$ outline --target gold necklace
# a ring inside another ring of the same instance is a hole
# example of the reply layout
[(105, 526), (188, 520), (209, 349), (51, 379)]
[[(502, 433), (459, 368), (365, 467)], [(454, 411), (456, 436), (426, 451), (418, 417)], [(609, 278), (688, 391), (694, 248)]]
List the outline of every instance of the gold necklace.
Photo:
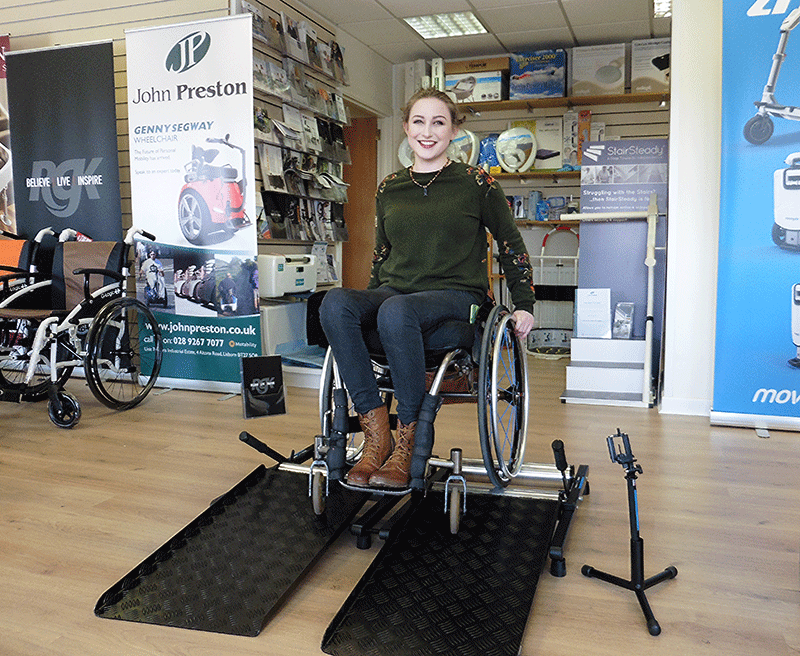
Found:
[(428, 193), (427, 188), (432, 184), (445, 168), (449, 165), (450, 161), (448, 158), (444, 166), (436, 172), (432, 179), (423, 185), (414, 179), (412, 167), (409, 167), (409, 174), (412, 182), (419, 187), (423, 189), (423, 195), (427, 197)]

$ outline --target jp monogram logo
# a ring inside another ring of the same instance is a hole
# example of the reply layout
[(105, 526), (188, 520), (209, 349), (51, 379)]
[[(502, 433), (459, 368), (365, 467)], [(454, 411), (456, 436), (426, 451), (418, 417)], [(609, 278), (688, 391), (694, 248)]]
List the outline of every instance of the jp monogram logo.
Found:
[(207, 53), (210, 47), (211, 41), (210, 34), (198, 31), (188, 35), (175, 44), (169, 52), (165, 62), (166, 70), (181, 73), (186, 71), (193, 67), (201, 61)]
[(253, 393), (260, 394), (264, 394), (275, 388), (276, 384), (275, 377), (265, 377), (267, 378), (253, 379), (250, 384), (250, 388)]
[(88, 198), (95, 200), (99, 199), (98, 187), (103, 185), (103, 176), (96, 173), (104, 158), (92, 158), (87, 167), (86, 159), (69, 159), (58, 165), (50, 161), (33, 161), (30, 178), (26, 178), (26, 186), (30, 189), (29, 201), (36, 202), (42, 198), (50, 213), (59, 218), (66, 218), (76, 214), (84, 188)]

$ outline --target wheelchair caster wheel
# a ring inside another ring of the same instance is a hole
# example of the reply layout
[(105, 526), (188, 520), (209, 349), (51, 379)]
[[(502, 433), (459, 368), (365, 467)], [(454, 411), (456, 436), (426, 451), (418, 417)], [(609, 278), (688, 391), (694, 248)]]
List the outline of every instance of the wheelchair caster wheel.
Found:
[(81, 411), (80, 404), (74, 396), (62, 391), (57, 393), (57, 402), (49, 401), (48, 406), (48, 410), (51, 421), (58, 427), (67, 429), (75, 426), (79, 422), (81, 415)]
[(462, 510), (462, 489), (455, 487), (450, 491), (449, 504), (449, 513), (450, 533), (455, 536), (458, 532), (460, 527), (460, 522)]
[(311, 486), (311, 492), (312, 504), (314, 512), (318, 516), (324, 514), (326, 502), (325, 493), (325, 477), (320, 473), (315, 473), (312, 475)]

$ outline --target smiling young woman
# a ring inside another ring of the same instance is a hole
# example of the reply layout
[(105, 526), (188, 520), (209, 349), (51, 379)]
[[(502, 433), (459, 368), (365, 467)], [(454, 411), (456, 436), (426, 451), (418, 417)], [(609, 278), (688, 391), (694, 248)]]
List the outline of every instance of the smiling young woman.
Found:
[[(364, 431), (364, 456), (347, 475), (349, 485), (406, 488), (417, 419), (425, 393), (423, 331), (451, 319), (469, 322), (472, 306), (482, 304), (489, 289), (486, 262), (487, 229), (498, 243), (500, 261), (515, 308), (515, 331), (523, 339), (535, 324), (532, 313), (535, 300), (528, 254), (501, 187), (483, 170), (448, 159), (447, 152), (461, 122), (455, 103), (443, 92), (430, 88), (414, 93), (403, 112), (403, 127), (414, 157), (412, 166), (385, 177), (376, 193), (376, 237), (370, 281), (366, 290), (335, 288), (327, 292), (320, 309), (320, 319)], [(390, 431), (388, 413), (378, 390), (361, 328), (376, 328), (394, 380), (398, 422), (396, 446)]]

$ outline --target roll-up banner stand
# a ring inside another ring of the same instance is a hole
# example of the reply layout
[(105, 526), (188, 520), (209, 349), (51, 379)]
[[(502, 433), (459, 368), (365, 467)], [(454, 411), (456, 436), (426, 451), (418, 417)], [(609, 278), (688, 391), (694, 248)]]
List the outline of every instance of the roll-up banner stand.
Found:
[(157, 243), (137, 242), (137, 294), (156, 314), (163, 334), (164, 356), (160, 381), (176, 387), (236, 392), (240, 391), (240, 358), (260, 354), (260, 328), (257, 299), (252, 62), (251, 15), (244, 15), (126, 32), (128, 111), (133, 224), (157, 236)]
[(31, 239), (41, 228), (52, 227), (56, 230), (73, 228), (96, 240), (119, 240), (121, 236), (121, 212), (112, 42), (108, 41), (88, 44), (6, 53), (8, 108), (14, 169), (14, 195), (17, 233)]
[[(721, 185), (714, 388), (711, 423), (762, 428), (800, 430), (800, 121), (800, 112), (797, 108), (800, 83), (800, 31), (793, 32), (800, 21), (800, 10), (786, 2), (725, 0), (723, 6), (723, 57)], [(680, 319), (691, 323), (691, 316)]]

